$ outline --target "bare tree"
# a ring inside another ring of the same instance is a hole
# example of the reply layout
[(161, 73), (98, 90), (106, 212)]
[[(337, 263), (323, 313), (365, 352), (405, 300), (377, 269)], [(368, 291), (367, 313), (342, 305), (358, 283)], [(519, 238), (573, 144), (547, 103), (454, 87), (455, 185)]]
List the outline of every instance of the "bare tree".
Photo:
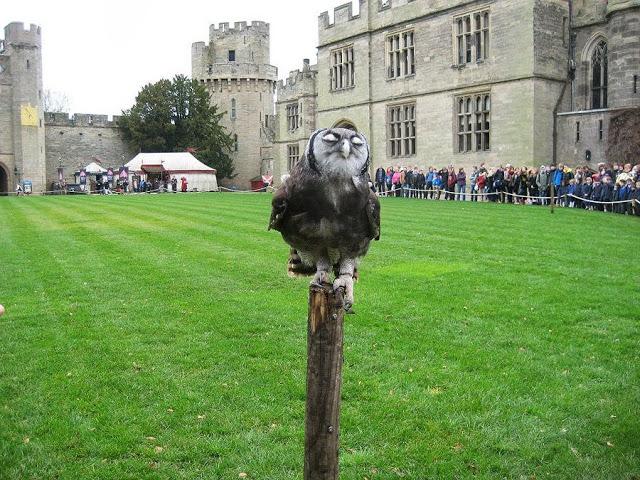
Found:
[(67, 95), (63, 92), (46, 89), (43, 96), (43, 103), (44, 111), (47, 112), (59, 113), (60, 112), (69, 112), (69, 99)]

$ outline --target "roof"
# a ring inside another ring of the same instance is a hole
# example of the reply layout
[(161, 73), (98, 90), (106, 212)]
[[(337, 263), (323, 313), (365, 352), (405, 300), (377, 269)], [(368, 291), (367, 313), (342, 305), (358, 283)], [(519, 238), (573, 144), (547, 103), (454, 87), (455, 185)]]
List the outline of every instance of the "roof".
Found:
[(91, 174), (100, 173), (106, 173), (107, 169), (101, 166), (97, 163), (95, 162), (91, 162), (91, 163), (87, 165), (84, 169), (85, 169), (87, 173)]
[[(178, 152), (174, 153), (140, 153), (126, 164), (130, 171), (140, 172), (145, 167), (149, 167), (155, 166), (155, 168), (169, 172), (187, 172), (210, 173), (215, 174), (216, 170), (208, 166), (201, 162), (190, 153), (186, 152)], [(151, 170), (151, 168), (147, 168), (146, 170)]]

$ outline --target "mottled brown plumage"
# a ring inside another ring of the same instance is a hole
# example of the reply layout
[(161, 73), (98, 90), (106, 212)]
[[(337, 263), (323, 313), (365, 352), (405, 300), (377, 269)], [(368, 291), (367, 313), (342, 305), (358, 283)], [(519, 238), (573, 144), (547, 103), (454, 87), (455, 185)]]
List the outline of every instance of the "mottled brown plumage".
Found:
[(348, 310), (353, 302), (353, 276), (359, 260), (367, 253), (371, 239), (380, 239), (380, 206), (376, 195), (370, 190), (368, 181), (369, 149), (364, 136), (348, 129), (334, 128), (316, 131), (311, 137), (303, 157), (273, 196), (272, 211), (269, 228), (280, 231), (284, 239), (299, 255), (302, 268), (314, 268), (316, 272), (313, 282), (320, 283), (329, 281), (329, 271), (333, 268), (337, 273), (333, 288), (345, 288), (345, 306)]

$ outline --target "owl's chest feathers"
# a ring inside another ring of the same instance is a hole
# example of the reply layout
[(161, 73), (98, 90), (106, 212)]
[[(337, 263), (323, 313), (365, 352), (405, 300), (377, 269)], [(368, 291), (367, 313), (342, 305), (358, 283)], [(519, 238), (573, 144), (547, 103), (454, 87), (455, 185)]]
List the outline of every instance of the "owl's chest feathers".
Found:
[(349, 216), (357, 216), (362, 210), (366, 197), (360, 189), (356, 188), (355, 180), (350, 178), (334, 180), (330, 179), (318, 182), (314, 185), (309, 185), (309, 195), (307, 207), (319, 218), (329, 218)]
[(311, 241), (323, 239), (334, 242), (339, 238), (345, 239), (361, 229), (357, 225), (366, 221), (365, 203), (368, 197), (368, 192), (358, 179), (347, 178), (337, 181), (333, 179), (317, 179), (305, 183), (304, 187), (297, 192), (297, 201), (293, 202), (297, 207), (292, 217), (298, 225), (297, 235), (304, 237)]
[(326, 196), (325, 200), (330, 207), (338, 214), (343, 213), (344, 209), (349, 207), (353, 200), (358, 200), (353, 196), (356, 192), (352, 185), (343, 183), (339, 185), (329, 183), (327, 187), (325, 187), (324, 192)]

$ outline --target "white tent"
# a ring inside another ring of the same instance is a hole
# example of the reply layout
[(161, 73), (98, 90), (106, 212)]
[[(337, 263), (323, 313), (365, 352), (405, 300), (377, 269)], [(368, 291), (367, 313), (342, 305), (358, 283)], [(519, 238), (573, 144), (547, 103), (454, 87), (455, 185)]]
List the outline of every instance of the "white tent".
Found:
[[(80, 191), (85, 192), (90, 192), (92, 185), (92, 181), (89, 179), (93, 176), (103, 175), (107, 173), (107, 169), (103, 167), (98, 163), (94, 161), (85, 166), (82, 170), (84, 170), (86, 174), (85, 181), (87, 182), (83, 184), (82, 183)], [(82, 181), (82, 177), (80, 175), (81, 171), (79, 170), (74, 173), (75, 183), (79, 183)]]
[(218, 191), (218, 187), (216, 175), (216, 170), (204, 164), (194, 157), (191, 153), (185, 152), (178, 152), (176, 153), (140, 153), (137, 155), (125, 165), (129, 170), (130, 174), (135, 174), (140, 175), (145, 179), (147, 174), (156, 174), (167, 175), (172, 178), (176, 177), (178, 181), (178, 187), (180, 190), (181, 180), (182, 176), (186, 178), (188, 186), (188, 190), (207, 191)]
[(89, 164), (84, 168), (87, 174), (93, 175), (94, 174), (106, 173), (107, 169), (101, 166), (97, 163), (96, 162), (92, 162)]

